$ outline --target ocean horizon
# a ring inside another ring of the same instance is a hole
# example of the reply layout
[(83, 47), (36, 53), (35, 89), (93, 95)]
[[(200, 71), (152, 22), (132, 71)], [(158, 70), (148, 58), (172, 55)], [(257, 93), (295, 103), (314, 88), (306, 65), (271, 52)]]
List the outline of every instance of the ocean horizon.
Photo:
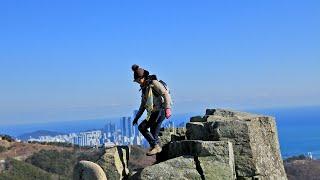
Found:
[[(272, 116), (276, 118), (278, 133), (282, 156), (284, 159), (293, 156), (302, 154), (307, 155), (310, 151), (315, 159), (320, 159), (320, 110), (320, 106), (311, 106), (307, 107), (281, 108), (266, 109), (246, 110), (245, 111)], [(106, 118), (86, 120), (59, 122), (42, 123), (18, 125), (6, 125), (0, 127), (0, 134), (7, 134), (16, 137), (22, 134), (33, 132), (39, 130), (45, 130), (65, 133), (78, 132), (96, 129), (102, 129), (107, 122), (113, 122), (118, 123), (120, 118)], [(186, 113), (173, 116), (171, 119), (176, 125), (189, 121), (190, 116), (202, 115), (198, 113)]]

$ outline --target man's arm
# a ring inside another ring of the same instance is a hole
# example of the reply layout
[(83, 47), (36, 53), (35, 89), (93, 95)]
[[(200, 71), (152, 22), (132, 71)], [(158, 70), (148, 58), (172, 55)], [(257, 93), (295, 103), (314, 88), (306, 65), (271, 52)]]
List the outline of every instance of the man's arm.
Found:
[(142, 102), (137, 113), (135, 119), (139, 119), (143, 114), (145, 110), (144, 102), (143, 104)]
[(143, 114), (145, 110), (145, 102), (142, 94), (141, 99), (141, 103), (138, 111), (133, 121), (133, 125), (137, 124), (138, 120)]

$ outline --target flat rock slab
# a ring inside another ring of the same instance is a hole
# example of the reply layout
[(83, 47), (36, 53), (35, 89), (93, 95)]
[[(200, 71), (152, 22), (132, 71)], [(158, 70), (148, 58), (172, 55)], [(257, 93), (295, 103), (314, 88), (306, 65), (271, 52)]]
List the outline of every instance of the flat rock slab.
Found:
[(219, 162), (215, 161), (212, 156), (203, 157), (181, 156), (160, 163), (146, 168), (142, 170), (140, 174), (138, 179), (145, 180), (204, 180), (202, 179), (211, 180), (229, 180), (234, 179), (233, 174), (230, 169), (226, 164)]
[(138, 179), (145, 180), (176, 180), (186, 180), (188, 179), (201, 180), (201, 177), (196, 168), (196, 165), (193, 157), (189, 156), (184, 156), (186, 157), (179, 157), (165, 161), (155, 165), (147, 167), (140, 172), (140, 178)]

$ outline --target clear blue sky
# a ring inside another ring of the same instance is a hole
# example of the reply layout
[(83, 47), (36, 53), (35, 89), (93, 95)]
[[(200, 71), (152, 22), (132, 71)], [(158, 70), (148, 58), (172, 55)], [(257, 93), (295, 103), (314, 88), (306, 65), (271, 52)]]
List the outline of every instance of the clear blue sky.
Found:
[(281, 1), (277, 0), (261, 1), (228, 1), (191, 1), (187, 0), (149, 1), (76, 1), (57, 0), (51, 1), (37, 0), (2, 0), (0, 4), (0, 124), (60, 121), (128, 115), (138, 106), (140, 96), (137, 85), (132, 82), (131, 64), (137, 63), (167, 82), (172, 89), (175, 102), (174, 113), (203, 111), (207, 107), (256, 108), (285, 106), (318, 105), (320, 101), (320, 1)]

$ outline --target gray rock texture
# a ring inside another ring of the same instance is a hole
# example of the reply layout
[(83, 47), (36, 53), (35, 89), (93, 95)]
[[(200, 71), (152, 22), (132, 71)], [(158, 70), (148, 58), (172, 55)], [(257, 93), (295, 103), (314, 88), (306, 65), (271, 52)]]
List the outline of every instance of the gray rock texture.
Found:
[(163, 161), (168, 160), (168, 155), (167, 157), (168, 151), (168, 144), (171, 142), (186, 140), (186, 128), (162, 128), (159, 134), (159, 137), (160, 143), (162, 147), (162, 152), (156, 155), (156, 158), (158, 162), (162, 162)]
[(180, 156), (160, 163), (146, 168), (142, 170), (138, 179), (145, 180), (204, 180), (202, 179), (211, 180), (230, 180), (235, 179), (228, 165), (224, 163), (215, 160), (213, 156), (201, 157), (193, 156), (195, 157), (189, 156)]
[(184, 180), (191, 179), (201, 179), (201, 177), (196, 168), (196, 165), (193, 157), (189, 156), (183, 156), (168, 160), (152, 166), (146, 167), (146, 168), (142, 170), (138, 179), (145, 180), (161, 180), (186, 179)]
[(234, 174), (234, 170), (235, 166), (234, 161), (234, 157), (233, 146), (231, 142), (227, 141), (211, 141), (191, 140), (186, 140), (182, 141), (172, 142), (169, 145), (168, 151), (168, 155), (169, 159), (177, 157), (186, 155), (198, 157), (204, 157), (211, 156), (212, 163), (214, 161), (223, 163), (229, 166), (231, 172)]
[(147, 180), (150, 179), (219, 179), (235, 179), (235, 170), (234, 157), (232, 143), (227, 141), (212, 141), (190, 140), (185, 140), (181, 141), (174, 141), (168, 144), (168, 160), (146, 168), (142, 171), (137, 179)]
[(104, 172), (102, 168), (98, 165), (92, 162), (88, 161), (80, 161), (74, 168), (73, 180), (107, 180), (106, 174)]
[(186, 133), (187, 139), (194, 140), (219, 141), (229, 140), (233, 143), (235, 159), (236, 174), (238, 179), (254, 178), (263, 179), (287, 179), (280, 154), (280, 150), (277, 131), (275, 121), (273, 117), (247, 113), (221, 109), (208, 109), (205, 116), (202, 118), (207, 120), (206, 121), (196, 122), (191, 122), (187, 124), (187, 131)]
[(186, 128), (162, 128), (160, 132), (159, 133), (160, 143), (163, 147), (164, 146), (169, 143), (173, 141), (178, 141), (187, 139), (186, 138)]
[(108, 179), (116, 180), (123, 179), (127, 179), (129, 174), (128, 164), (129, 156), (129, 147), (125, 146), (117, 146), (110, 148), (106, 148), (104, 153), (103, 154), (97, 162), (97, 164), (101, 166), (101, 167), (104, 171), (105, 172)]

